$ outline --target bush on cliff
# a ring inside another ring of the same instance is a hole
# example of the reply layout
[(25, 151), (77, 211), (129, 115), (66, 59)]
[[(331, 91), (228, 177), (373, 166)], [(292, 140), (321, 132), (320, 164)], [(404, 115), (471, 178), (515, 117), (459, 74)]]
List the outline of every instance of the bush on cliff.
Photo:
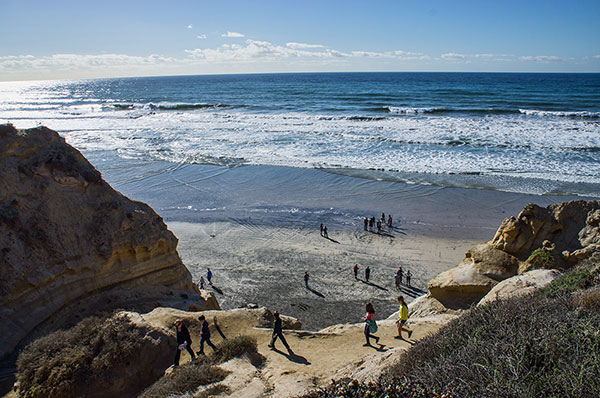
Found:
[[(218, 350), (207, 356), (201, 356), (197, 359), (178, 368), (160, 379), (142, 393), (138, 398), (162, 398), (178, 396), (195, 392), (199, 387), (204, 386), (223, 380), (228, 373), (217, 366), (219, 364), (240, 356), (247, 355), (254, 364), (262, 362), (263, 358), (257, 351), (257, 344), (254, 338), (247, 336), (239, 336), (234, 338), (225, 340), (217, 346)], [(223, 385), (216, 385), (204, 391), (201, 395), (194, 394), (193, 397), (218, 395), (229, 390)]]
[(562, 397), (570, 396), (593, 397), (600, 396), (600, 334), (599, 291), (600, 277), (595, 263), (573, 270), (558, 279), (548, 288), (539, 293), (472, 308), (468, 313), (450, 323), (436, 334), (423, 339), (405, 353), (397, 365), (390, 368), (377, 384), (369, 385), (342, 380), (309, 396), (313, 397), (358, 396), (389, 397), (429, 397), (444, 396), (467, 397)]
[(98, 391), (90, 391), (103, 383), (110, 383), (110, 373), (119, 365), (137, 364), (140, 353), (140, 345), (145, 335), (145, 331), (134, 325), (126, 317), (103, 317), (97, 316), (84, 319), (71, 329), (58, 331), (30, 343), (20, 354), (17, 362), (20, 396), (27, 398), (63, 398), (98, 395)]

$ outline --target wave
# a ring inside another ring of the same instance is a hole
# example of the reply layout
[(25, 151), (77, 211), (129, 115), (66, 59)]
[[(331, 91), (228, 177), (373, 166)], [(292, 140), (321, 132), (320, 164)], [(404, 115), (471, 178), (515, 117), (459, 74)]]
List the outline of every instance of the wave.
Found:
[(600, 112), (582, 111), (549, 111), (539, 110), (519, 109), (519, 113), (530, 116), (536, 116), (549, 117), (547, 116), (556, 117), (583, 118), (591, 118), (595, 119), (600, 118)]
[(171, 111), (179, 111), (203, 109), (207, 109), (226, 108), (230, 105), (222, 104), (193, 103), (161, 103), (157, 104), (151, 103), (142, 104), (124, 103), (117, 103), (109, 105), (114, 109), (119, 110), (148, 109), (150, 110)]

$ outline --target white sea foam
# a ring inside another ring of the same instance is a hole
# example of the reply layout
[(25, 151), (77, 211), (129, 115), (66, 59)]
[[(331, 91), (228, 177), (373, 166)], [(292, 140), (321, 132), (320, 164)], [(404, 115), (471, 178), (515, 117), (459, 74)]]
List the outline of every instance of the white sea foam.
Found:
[(432, 108), (423, 108), (405, 107), (401, 107), (389, 106), (387, 108), (390, 113), (403, 114), (411, 114), (430, 113), (434, 111), (436, 109)]
[(600, 112), (580, 111), (550, 111), (527, 109), (519, 109), (519, 113), (531, 116), (554, 117), (570, 117), (593, 118), (600, 118)]

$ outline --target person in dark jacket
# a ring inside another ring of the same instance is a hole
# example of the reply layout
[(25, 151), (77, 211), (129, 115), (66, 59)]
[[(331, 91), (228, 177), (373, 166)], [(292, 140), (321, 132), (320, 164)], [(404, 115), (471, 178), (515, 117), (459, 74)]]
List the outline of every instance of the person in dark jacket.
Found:
[(203, 350), (204, 344), (205, 341), (214, 351), (217, 351), (217, 349), (214, 345), (210, 340), (210, 333), (208, 321), (206, 320), (204, 315), (202, 315), (198, 318), (201, 322), (201, 331), (200, 350), (196, 353), (199, 355), (205, 355)]
[(274, 314), (273, 332), (271, 341), (268, 346), (268, 347), (275, 350), (275, 342), (277, 338), (279, 338), (290, 354), (292, 351), (283, 335), (282, 328), (282, 321), (278, 312), (279, 311), (275, 311)]
[(175, 321), (177, 346), (178, 345), (173, 366), (176, 367), (179, 365), (180, 355), (182, 350), (186, 349), (190, 355), (192, 359), (195, 359), (195, 355), (191, 347), (192, 342), (191, 337), (187, 328), (184, 324), (182, 320), (179, 319)]

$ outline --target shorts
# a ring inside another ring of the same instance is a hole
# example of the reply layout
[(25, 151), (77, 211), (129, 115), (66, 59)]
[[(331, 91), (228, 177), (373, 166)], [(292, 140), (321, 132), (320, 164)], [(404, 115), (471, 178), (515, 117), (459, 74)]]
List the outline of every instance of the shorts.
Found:
[(398, 322), (402, 325), (403, 325), (408, 321), (406, 320), (399, 320)]

